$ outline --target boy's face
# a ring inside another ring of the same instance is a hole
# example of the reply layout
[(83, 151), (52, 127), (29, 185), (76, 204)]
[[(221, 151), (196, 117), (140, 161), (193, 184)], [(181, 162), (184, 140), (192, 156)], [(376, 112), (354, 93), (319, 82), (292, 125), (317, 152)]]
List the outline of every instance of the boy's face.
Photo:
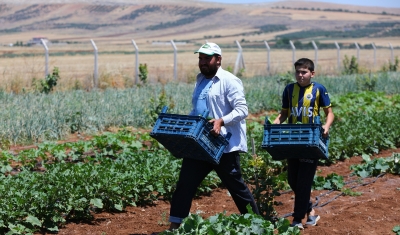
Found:
[(296, 80), (299, 84), (299, 85), (303, 87), (308, 85), (311, 84), (311, 78), (314, 77), (315, 71), (310, 71), (308, 68), (300, 67), (299, 66), (295, 68), (295, 76)]

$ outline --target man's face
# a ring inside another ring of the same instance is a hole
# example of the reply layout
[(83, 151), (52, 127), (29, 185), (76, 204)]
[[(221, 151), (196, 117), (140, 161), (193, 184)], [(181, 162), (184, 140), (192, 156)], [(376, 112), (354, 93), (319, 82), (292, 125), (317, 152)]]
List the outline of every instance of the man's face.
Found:
[(199, 60), (198, 65), (201, 72), (205, 77), (210, 78), (214, 77), (217, 72), (217, 71), (221, 64), (221, 56), (217, 55), (214, 55), (212, 56), (201, 53), (199, 53)]
[(299, 84), (299, 85), (303, 87), (308, 85), (311, 84), (311, 78), (314, 77), (315, 72), (314, 71), (310, 71), (309, 69), (301, 67), (296, 67), (295, 70), (295, 74), (296, 80)]

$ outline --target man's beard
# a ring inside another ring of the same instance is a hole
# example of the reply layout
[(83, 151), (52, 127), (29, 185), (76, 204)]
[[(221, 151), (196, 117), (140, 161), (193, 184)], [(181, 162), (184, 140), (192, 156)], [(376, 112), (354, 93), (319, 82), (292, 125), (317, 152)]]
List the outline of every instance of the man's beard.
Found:
[(211, 66), (201, 67), (200, 68), (201, 73), (207, 77), (213, 76), (217, 73), (218, 67), (215, 65), (209, 65)]

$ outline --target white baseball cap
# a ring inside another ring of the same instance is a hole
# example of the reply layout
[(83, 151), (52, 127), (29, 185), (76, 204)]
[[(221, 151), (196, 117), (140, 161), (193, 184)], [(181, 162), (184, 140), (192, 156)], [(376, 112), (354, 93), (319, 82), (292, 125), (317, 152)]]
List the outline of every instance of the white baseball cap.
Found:
[(221, 49), (218, 45), (214, 43), (209, 42), (199, 47), (201, 48), (193, 53), (197, 54), (195, 53), (201, 53), (209, 55), (213, 55), (215, 54), (222, 55), (222, 53)]

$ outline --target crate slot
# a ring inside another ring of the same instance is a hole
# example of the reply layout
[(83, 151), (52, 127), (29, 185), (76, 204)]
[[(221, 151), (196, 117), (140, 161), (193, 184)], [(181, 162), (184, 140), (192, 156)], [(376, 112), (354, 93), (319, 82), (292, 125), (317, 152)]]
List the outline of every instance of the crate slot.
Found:
[(324, 158), (328, 159), (328, 152), (329, 138), (322, 138), (323, 130), (320, 121), (320, 117), (318, 116), (314, 118), (314, 123), (306, 124), (269, 124), (267, 116), (265, 120), (262, 148), (266, 150), (270, 154), (274, 160), (281, 160), (291, 158)]

